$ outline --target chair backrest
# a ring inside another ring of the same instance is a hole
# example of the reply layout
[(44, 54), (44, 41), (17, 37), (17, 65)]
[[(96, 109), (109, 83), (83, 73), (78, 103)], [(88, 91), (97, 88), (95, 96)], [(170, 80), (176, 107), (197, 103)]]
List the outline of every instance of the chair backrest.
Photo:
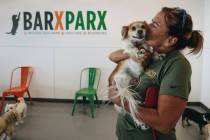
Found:
[(80, 88), (84, 87), (87, 88), (93, 88), (97, 89), (99, 84), (101, 74), (101, 70), (99, 68), (90, 67), (82, 69), (80, 76)]
[(23, 87), (27, 87), (28, 88), (30, 84), (33, 73), (33, 68), (28, 66), (20, 66), (22, 67), (18, 67), (14, 69), (13, 69), (11, 77), (10, 88), (12, 87), (13, 78), (14, 72), (18, 71), (19, 69), (20, 73), (20, 81), (19, 86)]

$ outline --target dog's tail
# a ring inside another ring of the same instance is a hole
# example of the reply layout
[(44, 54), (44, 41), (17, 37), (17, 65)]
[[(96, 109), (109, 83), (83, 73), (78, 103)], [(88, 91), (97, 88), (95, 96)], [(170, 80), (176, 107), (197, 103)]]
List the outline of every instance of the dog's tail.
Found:
[(125, 87), (122, 87), (120, 84), (119, 86), (117, 80), (116, 82), (116, 86), (118, 90), (117, 92), (118, 92), (116, 96), (114, 96), (114, 98), (119, 96), (121, 99), (121, 104), (124, 110), (125, 108), (125, 103), (127, 104), (131, 115), (133, 119), (137, 126), (141, 125), (143, 123), (137, 118), (138, 114), (138, 107), (139, 103), (136, 99), (135, 101), (135, 95), (136, 97), (137, 93), (129, 88), (129, 86)]

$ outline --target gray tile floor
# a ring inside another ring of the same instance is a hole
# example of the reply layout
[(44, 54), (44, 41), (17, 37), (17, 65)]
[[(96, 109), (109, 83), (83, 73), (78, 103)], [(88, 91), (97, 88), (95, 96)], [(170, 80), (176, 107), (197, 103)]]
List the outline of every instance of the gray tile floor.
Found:
[[(28, 116), (25, 118), (24, 123), (16, 127), (13, 137), (14, 140), (116, 140), (115, 131), (115, 126), (116, 122), (117, 114), (111, 105), (101, 105), (100, 108), (96, 108), (95, 111), (96, 116), (93, 120), (89, 114), (89, 110), (88, 106), (84, 109), (81, 104), (78, 104), (75, 114), (72, 118), (71, 114), (71, 110), (72, 104), (64, 103), (57, 103), (37, 102), (32, 105), (28, 105)], [(186, 128), (182, 128), (180, 120), (176, 127), (177, 140), (200, 140), (199, 130), (197, 125), (193, 123), (193, 125)]]

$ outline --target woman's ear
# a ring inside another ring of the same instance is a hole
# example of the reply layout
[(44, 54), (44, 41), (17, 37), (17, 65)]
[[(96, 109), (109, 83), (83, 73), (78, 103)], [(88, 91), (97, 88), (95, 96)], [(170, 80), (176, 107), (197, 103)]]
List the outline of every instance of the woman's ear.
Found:
[(121, 36), (122, 34), (123, 39), (127, 38), (128, 34), (129, 27), (127, 26), (123, 26), (121, 32)]
[(166, 40), (164, 44), (164, 45), (169, 47), (173, 46), (177, 43), (178, 39), (177, 37), (169, 36)]

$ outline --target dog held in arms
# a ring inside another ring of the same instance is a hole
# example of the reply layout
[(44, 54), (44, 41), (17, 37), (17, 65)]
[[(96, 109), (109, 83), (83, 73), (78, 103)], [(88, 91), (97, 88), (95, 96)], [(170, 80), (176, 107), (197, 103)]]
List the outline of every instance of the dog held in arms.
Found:
[(190, 126), (189, 120), (193, 121), (194, 122), (199, 125), (201, 136), (202, 136), (202, 140), (208, 140), (209, 137), (210, 127), (208, 123), (210, 123), (210, 113), (201, 113), (195, 110), (190, 108), (186, 108), (183, 113), (182, 116), (182, 125), (183, 127), (188, 126)]
[(6, 140), (10, 140), (11, 138), (16, 125), (18, 125), (16, 124), (22, 122), (22, 121), (24, 114), (24, 113), (26, 109), (26, 105), (23, 98), (21, 98), (17, 100), (19, 101), (19, 102), (15, 104), (14, 103), (14, 108), (11, 108), (0, 117), (0, 137), (1, 139), (6, 137)]
[[(139, 78), (140, 73), (146, 68), (147, 64), (139, 63), (133, 60), (132, 57), (141, 58), (143, 58), (146, 52), (150, 54), (151, 58), (151, 60), (154, 59), (161, 59), (166, 55), (164, 54), (157, 54), (159, 53), (153, 51), (153, 48), (145, 43), (145, 38), (149, 29), (147, 24), (143, 21), (136, 21), (127, 26), (123, 26), (121, 34), (122, 34), (122, 38), (125, 43), (124, 53), (128, 54), (130, 58), (127, 59), (119, 62), (109, 77), (109, 85), (110, 89), (112, 87), (112, 83), (115, 82), (116, 84), (117, 91), (117, 95), (112, 98), (114, 98), (120, 96), (121, 100), (122, 108), (124, 108), (125, 102), (123, 101), (127, 101), (130, 112), (133, 119), (137, 126), (141, 126), (142, 129), (146, 129), (145, 124), (137, 119), (138, 112), (137, 109), (138, 105), (143, 103), (138, 103), (140, 102), (135, 99), (137, 94), (137, 93), (128, 88), (130, 87), (129, 83), (132, 78)], [(119, 108), (116, 104), (114, 108)]]

